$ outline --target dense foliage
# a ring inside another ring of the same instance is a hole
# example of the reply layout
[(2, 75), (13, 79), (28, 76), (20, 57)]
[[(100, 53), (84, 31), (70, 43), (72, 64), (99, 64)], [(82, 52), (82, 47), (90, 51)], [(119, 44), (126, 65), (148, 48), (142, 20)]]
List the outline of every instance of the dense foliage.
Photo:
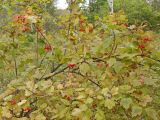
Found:
[[(160, 26), (159, 27), (160, 15), (160, 11), (159, 7), (160, 3), (157, 3), (159, 2), (155, 0), (151, 0), (154, 1), (150, 6), (146, 1), (148, 0), (115, 0), (114, 3), (114, 11), (117, 12), (120, 10), (123, 10), (128, 20), (128, 23), (131, 24), (141, 25), (142, 24), (147, 24), (149, 28), (155, 30), (159, 30)], [(89, 7), (84, 7), (84, 8), (86, 11), (85, 12), (89, 18), (90, 21), (93, 22), (94, 22), (95, 18), (95, 16), (99, 16), (99, 17), (108, 15), (109, 13), (108, 3), (107, 0), (88, 0), (92, 2), (90, 2)]]
[[(1, 23), (6, 23), (1, 27), (0, 50), (0, 79), (3, 86), (0, 95), (0, 118), (3, 120), (129, 120), (159, 120), (160, 118), (160, 61), (160, 38), (158, 34), (146, 29), (146, 23), (139, 26), (133, 25), (128, 25), (128, 21), (122, 10), (111, 15), (107, 15), (103, 17), (96, 17), (94, 24), (90, 23), (87, 16), (84, 15), (78, 4), (82, 2), (82, 0), (71, 2), (67, 12), (53, 18), (53, 14), (46, 8), (52, 4), (47, 0), (24, 0), (19, 0), (10, 3), (5, 1), (1, 2), (3, 7), (0, 12), (5, 13), (6, 9), (11, 10), (3, 16), (9, 16)], [(51, 28), (49, 23), (52, 23)]]

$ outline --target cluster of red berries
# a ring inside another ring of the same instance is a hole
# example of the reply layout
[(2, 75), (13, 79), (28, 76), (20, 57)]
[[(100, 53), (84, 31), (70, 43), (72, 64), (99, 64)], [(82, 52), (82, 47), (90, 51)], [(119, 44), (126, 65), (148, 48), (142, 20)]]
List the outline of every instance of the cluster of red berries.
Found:
[[(85, 33), (87, 31), (83, 28), (80, 28), (79, 31)], [(89, 33), (92, 33), (93, 32), (93, 28), (89, 28)]]
[(20, 24), (23, 24), (26, 20), (26, 16), (22, 15), (18, 15), (20, 14), (14, 16), (14, 21), (15, 21)]
[(85, 29), (84, 28), (80, 28), (79, 31), (81, 32), (85, 32)]
[(142, 39), (141, 44), (138, 45), (138, 48), (142, 50), (143, 49), (145, 49), (145, 45), (146, 43), (151, 41), (151, 38), (147, 37), (145, 37), (141, 39), (141, 41)]
[(76, 64), (68, 64), (68, 68), (70, 69), (74, 69), (72, 68), (76, 67)]
[(97, 104), (95, 103), (94, 104), (93, 102), (92, 107), (94, 110), (97, 106)]
[(145, 45), (143, 44), (141, 44), (139, 45), (138, 46), (139, 49), (144, 49), (145, 47)]
[(22, 32), (26, 32), (30, 30), (29, 23), (26, 16), (24, 15), (18, 15), (20, 14), (14, 16), (14, 21), (19, 24), (23, 26), (21, 28)]
[(25, 107), (27, 108), (23, 108), (24, 113), (25, 112), (28, 112), (32, 110), (30, 107)]
[(85, 24), (85, 19), (82, 19), (82, 17), (79, 21), (79, 22), (81, 26), (84, 22)]
[[(11, 105), (16, 105), (17, 103), (16, 99), (12, 99), (10, 102)], [(23, 109), (24, 112), (28, 112), (32, 110), (32, 108), (28, 107), (24, 108)]]
[(16, 99), (12, 99), (10, 102), (11, 105), (15, 105), (17, 103)]
[[(84, 24), (85, 24), (85, 20), (84, 19), (80, 19), (79, 21), (80, 25), (80, 27), (79, 31), (85, 33), (86, 31)], [(89, 27), (89, 31), (87, 32), (91, 32), (89, 33), (93, 32), (93, 28)]]
[(142, 39), (144, 43), (152, 41), (151, 40), (151, 38), (147, 37), (146, 37)]
[(127, 23), (123, 23), (125, 24), (121, 24), (122, 27), (127, 28), (129, 27)]
[(113, 26), (114, 25), (118, 25), (124, 28), (128, 28), (130, 26), (126, 23), (123, 23), (119, 21), (116, 20), (112, 21)]
[(65, 95), (64, 98), (69, 101), (73, 100), (72, 99), (72, 97), (68, 95)]
[(50, 52), (52, 49), (51, 45), (48, 43), (46, 43), (44, 47), (45, 52)]
[(79, 31), (81, 32), (85, 32), (85, 28), (84, 30), (83, 25), (85, 23), (84, 19), (80, 19), (79, 21), (80, 27)]

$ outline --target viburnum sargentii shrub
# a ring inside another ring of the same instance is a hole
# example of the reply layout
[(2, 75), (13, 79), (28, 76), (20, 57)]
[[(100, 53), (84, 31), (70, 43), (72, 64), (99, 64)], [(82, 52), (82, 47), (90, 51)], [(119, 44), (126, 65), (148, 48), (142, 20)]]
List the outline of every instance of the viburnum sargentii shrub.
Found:
[(127, 20), (123, 12), (115, 13), (104, 18), (96, 18), (95, 24), (93, 25), (87, 21), (87, 17), (83, 15), (83, 13), (77, 9), (77, 3), (73, 2), (70, 7), (71, 11), (65, 15), (58, 18), (57, 23), (59, 26), (57, 33), (45, 33), (43, 26), (43, 19), (37, 15), (34, 9), (28, 8), (13, 17), (12, 27), (10, 30), (10, 40), (6, 41), (1, 41), (1, 50), (0, 54), (4, 59), (4, 64), (3, 69), (6, 70), (14, 71), (15, 76), (7, 86), (6, 90), (0, 96), (0, 113), (1, 119), (10, 120), (94, 120), (139, 120), (143, 119), (152, 120), (160, 120), (159, 101), (160, 96), (158, 92), (160, 91), (159, 83), (160, 73), (160, 47), (159, 36), (151, 31), (145, 31), (145, 26), (128, 25)]

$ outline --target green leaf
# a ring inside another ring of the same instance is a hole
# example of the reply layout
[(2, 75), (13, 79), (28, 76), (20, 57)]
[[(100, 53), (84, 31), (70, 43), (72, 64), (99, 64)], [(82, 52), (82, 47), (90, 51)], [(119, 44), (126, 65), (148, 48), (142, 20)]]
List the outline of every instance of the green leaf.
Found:
[(145, 107), (148, 103), (152, 102), (153, 98), (148, 95), (144, 95), (146, 96), (141, 96), (143, 97), (139, 100), (141, 100), (140, 105), (144, 106)]
[(2, 117), (11, 118), (12, 116), (12, 115), (9, 110), (9, 107), (2, 107)]
[(119, 88), (120, 93), (127, 93), (131, 90), (131, 86), (127, 85), (121, 85)]
[(135, 117), (142, 114), (142, 108), (138, 106), (133, 106), (132, 109), (132, 117)]
[(68, 111), (68, 107), (64, 108), (60, 111), (59, 115), (59, 119), (60, 118), (66, 117), (65, 116)]
[(130, 98), (122, 98), (120, 104), (127, 110), (130, 106), (132, 102), (132, 99)]
[(34, 91), (35, 86), (35, 82), (32, 80), (27, 82), (26, 83), (26, 88), (32, 91), (33, 89)]
[(110, 92), (111, 92), (112, 96), (117, 95), (119, 90), (119, 88), (117, 87), (113, 87)]
[(13, 95), (9, 95), (10, 96), (6, 96), (4, 99), (4, 101), (10, 101), (13, 97)]
[(92, 114), (92, 110), (90, 109), (86, 109), (88, 110), (84, 112), (82, 118), (82, 120), (91, 120)]
[(62, 54), (62, 50), (59, 48), (55, 48), (54, 50), (55, 56), (60, 57)]
[(35, 119), (36, 120), (46, 120), (46, 117), (42, 114), (40, 114), (36, 116)]
[(86, 104), (91, 104), (93, 101), (93, 99), (89, 97), (88, 99), (87, 97)]
[(49, 80), (46, 81), (43, 80), (41, 81), (37, 84), (39, 89), (42, 91), (43, 91), (51, 87), (52, 86), (52, 82), (53, 81)]
[(105, 107), (109, 108), (107, 109), (112, 109), (115, 105), (115, 104), (114, 100), (108, 99), (105, 101)]
[(40, 109), (42, 110), (46, 108), (48, 105), (46, 103), (42, 103), (44, 104), (40, 105)]
[(18, 118), (14, 119), (14, 118), (11, 120), (28, 120), (28, 118), (24, 117), (20, 118)]
[(112, 40), (107, 38), (107, 39), (104, 40), (103, 45), (103, 49), (106, 49), (111, 45), (112, 41)]
[(86, 94), (81, 94), (76, 98), (77, 100), (84, 99), (86, 98)]
[(75, 108), (72, 112), (72, 116), (74, 116), (78, 117), (82, 112), (82, 110), (78, 108)]
[(149, 117), (154, 120), (158, 120), (156, 111), (154, 109), (150, 108), (146, 108), (145, 110), (148, 116)]
[(84, 74), (88, 73), (90, 70), (90, 66), (86, 63), (84, 63), (80, 65), (79, 68), (81, 73)]
[(37, 17), (35, 16), (28, 16), (27, 19), (32, 23), (37, 23)]
[(86, 111), (88, 108), (86, 104), (84, 104), (80, 106), (81, 111)]
[(98, 100), (102, 100), (104, 97), (100, 95), (98, 95), (97, 98)]
[(113, 67), (116, 73), (119, 73), (122, 69), (124, 65), (124, 64), (120, 62), (116, 62)]
[(107, 88), (103, 88), (101, 92), (102, 95), (107, 96), (107, 95), (109, 91), (109, 89)]
[(41, 113), (37, 110), (33, 112), (30, 114), (30, 116), (31, 120), (46, 120), (46, 117)]
[(34, 91), (35, 93), (37, 86), (36, 84), (35, 86), (35, 82), (32, 80), (27, 82), (26, 81), (26, 86), (25, 95), (28, 96), (32, 95)]
[(47, 94), (52, 95), (53, 94), (55, 90), (54, 86), (52, 86), (47, 90)]
[(69, 101), (65, 99), (61, 99), (62, 102), (66, 105), (70, 105), (70, 102)]
[(80, 92), (85, 90), (85, 88), (76, 88), (75, 91)]
[(115, 58), (111, 58), (106, 62), (110, 65), (108, 66), (112, 66), (116, 63), (116, 59)]
[(98, 120), (105, 120), (105, 116), (104, 111), (103, 111), (99, 109), (96, 111), (95, 119)]

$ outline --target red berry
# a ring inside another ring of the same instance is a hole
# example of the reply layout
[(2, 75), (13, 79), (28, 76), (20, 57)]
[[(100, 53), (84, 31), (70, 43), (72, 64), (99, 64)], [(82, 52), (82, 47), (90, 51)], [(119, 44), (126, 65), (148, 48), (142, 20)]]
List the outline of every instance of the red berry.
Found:
[(15, 15), (14, 17), (14, 21), (15, 21), (20, 24), (24, 23), (26, 21), (26, 17), (23, 15)]
[(144, 43), (145, 42), (147, 42), (151, 41), (151, 39), (147, 37), (143, 38)]
[(64, 98), (67, 98), (67, 95), (65, 95)]
[(29, 24), (28, 20), (27, 22), (26, 20), (24, 24), (25, 26)]
[(145, 45), (141, 44), (139, 45), (138, 46), (139, 49), (144, 49), (145, 47)]
[(44, 50), (47, 52), (50, 52), (52, 49), (51, 45), (49, 44), (45, 44)]
[(28, 112), (32, 110), (30, 107), (26, 107), (28, 108), (23, 108), (24, 113), (25, 112)]
[(67, 96), (66, 98), (69, 102), (71, 100), (71, 96)]
[(82, 28), (81, 27), (79, 31), (81, 32), (85, 32), (85, 29)]
[(103, 66), (103, 63), (97, 63), (97, 67), (100, 68), (104, 67)]
[(23, 26), (22, 29), (23, 32), (26, 32), (30, 30), (30, 28), (26, 26)]
[(10, 101), (11, 105), (15, 105), (17, 103), (15, 99), (13, 99)]
[(97, 107), (96, 103), (93, 103), (92, 105), (92, 109), (93, 107), (94, 109)]
[(75, 67), (77, 65), (75, 64), (68, 64), (68, 67), (71, 69)]
[(72, 99), (71, 96), (66, 95), (63, 97), (69, 101)]
[(128, 27), (128, 24), (126, 23), (123, 25), (126, 27)]
[(86, 21), (82, 19), (80, 19), (79, 23), (80, 21), (80, 24), (82, 24)]
[(14, 21), (18, 22), (17, 21), (19, 20), (20, 16), (21, 15), (16, 15), (13, 17)]
[(106, 64), (106, 67), (109, 67), (109, 64)]
[(22, 23), (24, 23), (26, 19), (25, 18), (23, 15), (21, 18)]

